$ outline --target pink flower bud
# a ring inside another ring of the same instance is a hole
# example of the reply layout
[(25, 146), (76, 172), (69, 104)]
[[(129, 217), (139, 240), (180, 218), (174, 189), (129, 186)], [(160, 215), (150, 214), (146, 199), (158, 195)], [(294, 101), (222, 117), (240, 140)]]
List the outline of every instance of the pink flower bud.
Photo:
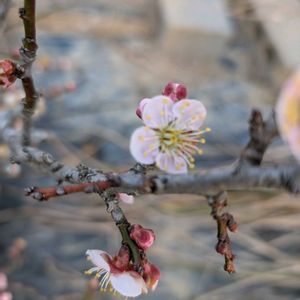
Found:
[(215, 248), (217, 253), (221, 254), (222, 255), (223, 255), (228, 252), (228, 243), (224, 241), (218, 241), (218, 242)]
[(5, 86), (3, 87), (7, 88), (14, 83), (17, 78), (14, 74), (16, 67), (14, 63), (12, 61), (8, 60), (1, 60), (0, 63), (0, 85)]
[(132, 227), (130, 234), (131, 239), (135, 241), (139, 248), (140, 248), (145, 251), (151, 247), (155, 239), (155, 235), (153, 231), (153, 230), (144, 228), (140, 225), (138, 224), (134, 224)]
[(169, 97), (175, 102), (186, 98), (187, 96), (187, 90), (185, 86), (181, 84), (169, 82), (165, 87), (162, 93), (164, 95)]
[(146, 262), (143, 266), (144, 269), (143, 278), (146, 284), (147, 288), (151, 289), (152, 291), (155, 290), (156, 287), (160, 278), (160, 270), (154, 265), (148, 262)]

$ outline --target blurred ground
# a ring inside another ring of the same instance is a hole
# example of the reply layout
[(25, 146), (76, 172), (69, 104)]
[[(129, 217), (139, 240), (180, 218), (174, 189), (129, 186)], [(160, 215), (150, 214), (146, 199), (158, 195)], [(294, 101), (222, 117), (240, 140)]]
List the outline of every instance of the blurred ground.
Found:
[[(36, 122), (36, 126), (50, 130), (54, 136), (53, 142), (42, 145), (66, 163), (75, 165), (81, 162), (105, 170), (123, 170), (132, 165), (133, 161), (128, 152), (128, 143), (131, 131), (141, 123), (135, 116), (135, 108), (140, 99), (159, 94), (168, 81), (178, 81), (188, 85), (190, 97), (202, 100), (209, 112), (207, 123), (214, 130), (208, 135), (203, 156), (197, 160), (198, 168), (219, 165), (233, 161), (247, 140), (247, 120), (252, 107), (258, 107), (267, 113), (275, 103), (278, 87), (268, 76), (263, 79), (248, 72), (252, 57), (249, 49), (256, 45), (241, 42), (234, 29), (230, 37), (207, 33), (191, 32), (173, 31), (165, 24), (160, 1), (132, 0), (115, 0), (82, 1), (71, 0), (67, 1), (38, 1), (38, 34), (39, 48), (36, 72), (37, 85), (46, 96), (46, 113)], [(214, 251), (216, 230), (214, 221), (210, 218), (205, 199), (183, 195), (138, 197), (134, 206), (124, 207), (130, 222), (153, 228), (157, 235), (156, 245), (149, 253), (149, 258), (161, 268), (162, 277), (156, 292), (146, 295), (143, 299), (260, 299), (300, 299), (300, 204), (295, 197), (268, 191), (230, 193), (230, 210), (239, 222), (239, 232), (232, 237), (238, 272), (230, 276), (222, 270), (223, 258)], [(100, 248), (113, 253), (119, 248), (119, 234), (106, 213), (100, 198), (95, 195), (74, 195), (44, 203), (38, 203), (23, 197), (23, 187), (53, 185), (53, 181), (46, 175), (25, 167), (19, 179), (10, 178), (2, 171), (0, 193), (0, 269), (9, 275), (9, 287), (17, 300), (59, 299), (85, 299), (88, 278), (82, 272), (90, 266), (84, 256), (86, 249)], [(19, 4), (16, 0), (10, 10), (2, 32), (0, 49), (4, 56), (9, 50), (19, 46), (22, 35), (22, 28), (16, 14)], [(286, 146), (278, 141), (267, 153), (266, 162), (290, 160), (290, 153)], [(56, 96), (58, 87), (74, 81), (77, 85), (77, 90)], [(113, 299), (110, 295), (98, 292), (92, 299)], [(2, 101), (16, 94), (16, 89), (9, 94), (2, 94)], [(14, 249), (20, 244), (25, 247), (18, 256)], [(205, 46), (198, 48), (195, 39), (202, 39)], [(196, 50), (188, 51), (190, 41)], [(5, 157), (1, 162), (3, 168), (7, 162)]]

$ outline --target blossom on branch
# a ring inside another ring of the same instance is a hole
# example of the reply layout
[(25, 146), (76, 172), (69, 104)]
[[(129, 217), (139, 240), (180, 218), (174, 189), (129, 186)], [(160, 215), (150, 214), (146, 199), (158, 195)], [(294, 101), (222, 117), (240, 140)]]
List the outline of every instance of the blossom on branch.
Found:
[(194, 154), (202, 154), (202, 150), (199, 148), (199, 144), (205, 143), (205, 139), (201, 137), (203, 133), (211, 130), (208, 128), (201, 130), (200, 129), (206, 116), (206, 110), (203, 104), (197, 100), (185, 99), (175, 102), (169, 97), (164, 95), (154, 97), (146, 101), (142, 99), (142, 105), (141, 116), (145, 126), (137, 128), (132, 135), (130, 143), (130, 151), (137, 162), (144, 164), (151, 164), (155, 163), (158, 168), (167, 172), (176, 174), (188, 172), (188, 167), (194, 168)]
[(129, 254), (127, 256), (122, 253), (114, 257), (112, 257), (104, 251), (100, 250), (87, 250), (86, 254), (95, 266), (87, 271), (86, 270), (86, 274), (91, 274), (95, 272), (97, 278), (101, 278), (99, 285), (102, 291), (108, 290), (114, 293), (118, 293), (126, 297), (137, 297), (143, 293), (147, 293), (147, 287), (145, 282), (141, 275), (133, 269), (129, 262)]
[(153, 291), (156, 287), (160, 278), (160, 272), (158, 268), (147, 260), (145, 253), (144, 254), (140, 265), (143, 270), (139, 273), (135, 270), (134, 266), (130, 259), (130, 254), (129, 250), (126, 246), (122, 246), (118, 254), (112, 258), (107, 252), (100, 250), (87, 250), (86, 254), (95, 266), (87, 271), (86, 274), (96, 273), (95, 277), (101, 280), (99, 284), (101, 291), (109, 291), (115, 294), (118, 293), (126, 297), (137, 297), (143, 293), (147, 293), (149, 289)]
[(5, 88), (7, 88), (13, 84), (16, 80), (17, 78), (14, 74), (16, 67), (14, 63), (12, 61), (8, 60), (0, 60), (0, 85), (1, 85)]
[(300, 68), (296, 73), (291, 76), (284, 86), (280, 94), (276, 110), (277, 121), (279, 129), (283, 139), (287, 141), (293, 154), (300, 163)]

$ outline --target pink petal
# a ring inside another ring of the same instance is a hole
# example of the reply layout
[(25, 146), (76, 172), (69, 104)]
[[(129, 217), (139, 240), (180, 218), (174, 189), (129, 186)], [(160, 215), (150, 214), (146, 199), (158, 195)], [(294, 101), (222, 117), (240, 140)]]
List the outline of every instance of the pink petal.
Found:
[(5, 290), (7, 288), (8, 282), (7, 277), (5, 273), (0, 273), (0, 291)]
[(206, 116), (206, 110), (204, 106), (200, 101), (196, 100), (185, 99), (178, 102), (174, 104), (173, 108), (173, 112), (174, 116), (178, 118), (176, 125), (178, 129), (182, 129), (197, 130), (201, 127)]
[[(138, 127), (133, 133), (131, 137), (130, 144), (130, 151), (135, 160), (140, 163), (145, 164), (150, 164), (154, 163), (155, 159), (155, 155), (156, 156), (158, 152), (159, 142), (158, 138), (156, 134), (152, 129), (145, 127)], [(149, 106), (148, 104), (147, 107)]]
[(157, 167), (164, 171), (168, 173), (174, 174), (178, 174), (187, 173), (188, 170), (186, 161), (181, 157), (179, 156), (172, 155), (165, 153), (159, 153), (156, 158), (156, 163)]
[(12, 300), (13, 298), (12, 294), (9, 292), (2, 292), (4, 293), (0, 293), (0, 300)]
[(117, 196), (118, 200), (119, 200), (127, 204), (133, 204), (134, 202), (134, 196), (126, 194), (127, 193), (117, 193)]
[(99, 250), (87, 250), (86, 253), (91, 260), (94, 265), (109, 272), (110, 272), (109, 259), (111, 259), (111, 256), (107, 253), (105, 251)]
[(288, 136), (288, 140), (290, 147), (291, 150), (296, 159), (300, 162), (300, 125), (299, 123), (299, 127), (292, 130), (291, 131)]
[(173, 118), (172, 110), (173, 102), (169, 97), (165, 96), (156, 96), (151, 99), (144, 108), (142, 114), (142, 119), (145, 125), (151, 128), (162, 128), (166, 126)]
[(145, 106), (150, 100), (151, 102), (151, 99), (147, 98), (145, 98), (141, 100), (139, 104), (137, 109), (136, 110), (136, 115), (140, 118), (142, 118), (142, 113)]
[(110, 282), (112, 286), (117, 292), (126, 297), (136, 297), (142, 294), (143, 293), (147, 293), (147, 288), (144, 281), (141, 276), (137, 273), (133, 271), (128, 271), (130, 272), (125, 272), (120, 274), (114, 275), (112, 274), (110, 278)]

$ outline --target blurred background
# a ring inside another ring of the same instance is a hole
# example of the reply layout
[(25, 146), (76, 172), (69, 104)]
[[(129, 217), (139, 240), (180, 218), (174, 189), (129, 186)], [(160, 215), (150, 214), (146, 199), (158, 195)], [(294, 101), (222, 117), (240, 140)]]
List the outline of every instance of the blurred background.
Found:
[[(125, 170), (134, 163), (128, 151), (130, 134), (141, 122), (134, 113), (140, 99), (160, 94), (165, 84), (171, 81), (183, 83), (188, 87), (189, 98), (200, 99), (209, 110), (206, 125), (212, 128), (212, 132), (208, 134), (203, 156), (197, 159), (197, 168), (217, 166), (230, 163), (236, 158), (247, 141), (248, 119), (252, 108), (259, 108), (267, 115), (276, 103), (280, 88), (285, 79), (300, 64), (300, 2), (296, 0), (85, 0), (37, 0), (37, 29), (39, 49), (34, 75), (38, 88), (43, 94), (34, 126), (50, 131), (51, 139), (39, 146), (53, 154), (63, 162), (74, 166), (81, 162), (104, 171)], [(216, 225), (204, 198), (186, 195), (144, 196), (137, 198), (133, 206), (123, 206), (129, 221), (153, 229), (157, 236), (155, 245), (148, 254), (150, 260), (160, 267), (162, 275), (156, 291), (140, 299), (190, 300), (217, 299), (300, 299), (300, 198), (268, 190), (230, 192), (229, 209), (239, 223), (239, 232), (231, 235), (238, 273), (230, 275), (223, 271), (223, 257), (215, 252), (216, 236)], [(23, 188), (30, 186), (50, 186), (55, 184), (54, 180), (37, 170), (9, 165), (9, 149), (2, 143), (0, 147), (0, 271), (8, 276), (8, 289), (16, 300), (114, 299), (110, 294), (91, 291), (89, 279), (83, 272), (91, 266), (85, 259), (85, 249), (103, 249), (113, 254), (119, 249), (120, 237), (99, 196), (82, 194), (67, 196), (44, 203), (38, 203), (24, 196)], [(22, 6), (22, 1), (0, 0), (0, 58), (17, 57), (23, 34), (22, 23), (18, 17), (18, 8)], [(16, 110), (23, 95), (21, 87), (17, 85), (0, 93), (0, 110)], [(294, 161), (287, 146), (279, 140), (268, 150), (264, 163)]]

